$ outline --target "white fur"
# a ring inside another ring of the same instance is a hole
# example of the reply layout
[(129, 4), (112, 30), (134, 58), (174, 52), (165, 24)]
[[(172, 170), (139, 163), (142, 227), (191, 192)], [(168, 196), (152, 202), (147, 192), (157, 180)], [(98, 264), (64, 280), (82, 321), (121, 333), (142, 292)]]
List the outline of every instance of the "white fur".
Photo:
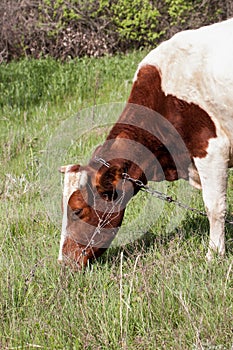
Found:
[(84, 170), (80, 172), (71, 172), (70, 169), (72, 166), (71, 164), (69, 167), (68, 165), (64, 174), (64, 196), (68, 197), (66, 198), (70, 197), (73, 192), (77, 190), (80, 190), (86, 186), (88, 177), (87, 176), (87, 172)]
[[(217, 138), (210, 140), (206, 158), (194, 158), (195, 166), (190, 167), (190, 183), (197, 187), (203, 187), (203, 198), (205, 203), (210, 224), (210, 243), (207, 258), (211, 259), (211, 250), (218, 251), (222, 256), (225, 252), (224, 239), (224, 220), (226, 209), (227, 168), (233, 166), (233, 18), (229, 20), (195, 30), (190, 30), (179, 33), (153, 50), (143, 59), (138, 68), (148, 64), (156, 66), (161, 74), (162, 88), (166, 95), (170, 94), (189, 103), (193, 102), (206, 111), (215, 124), (217, 132)], [(137, 70), (134, 80), (137, 80)]]
[(63, 258), (62, 252), (63, 244), (64, 244), (67, 233), (66, 229), (67, 227), (67, 216), (68, 202), (67, 198), (63, 193), (63, 212), (62, 223), (62, 227), (60, 243), (59, 252), (58, 261), (61, 262), (62, 262)]
[(80, 190), (86, 186), (88, 178), (87, 173), (87, 172), (83, 170), (83, 171), (77, 173), (77, 183), (76, 181), (77, 189), (79, 189)]
[(213, 251), (216, 251), (223, 256), (225, 252), (225, 242), (224, 238), (225, 234), (224, 230), (226, 209), (226, 200), (227, 178), (228, 156), (229, 142), (227, 138), (223, 139), (221, 145), (218, 138), (209, 140), (208, 152), (206, 158), (195, 158), (194, 161), (201, 180), (203, 197), (210, 225), (210, 235), (209, 248), (206, 259), (211, 260)]
[(79, 190), (85, 187), (87, 183), (87, 172), (83, 170), (84, 171), (78, 172), (71, 172), (70, 169), (71, 169), (73, 165), (67, 165), (69, 166), (65, 166), (61, 167), (61, 172), (64, 172), (64, 181), (63, 202), (63, 209), (62, 228), (61, 235), (59, 253), (58, 260), (60, 263), (63, 259), (62, 254), (62, 250), (65, 239), (67, 235), (67, 216), (68, 202), (71, 195), (77, 190)]

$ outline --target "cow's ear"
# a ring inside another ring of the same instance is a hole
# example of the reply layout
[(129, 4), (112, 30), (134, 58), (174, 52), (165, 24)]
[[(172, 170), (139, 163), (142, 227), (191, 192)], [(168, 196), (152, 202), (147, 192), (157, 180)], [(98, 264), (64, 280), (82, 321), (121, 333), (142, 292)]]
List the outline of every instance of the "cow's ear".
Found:
[(111, 167), (107, 169), (104, 173), (100, 174), (97, 175), (96, 183), (96, 187), (98, 191), (101, 195), (106, 197), (106, 195), (109, 200), (115, 199), (117, 196), (117, 187), (118, 183), (122, 180), (122, 175), (123, 171), (121, 167), (117, 166), (111, 166)]

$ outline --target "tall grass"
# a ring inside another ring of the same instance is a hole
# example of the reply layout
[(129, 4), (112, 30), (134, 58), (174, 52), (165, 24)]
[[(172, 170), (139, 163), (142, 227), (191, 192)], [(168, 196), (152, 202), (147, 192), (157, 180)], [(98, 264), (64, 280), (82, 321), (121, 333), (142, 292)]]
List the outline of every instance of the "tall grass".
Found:
[[(0, 108), (10, 107), (15, 109), (19, 108), (25, 111), (32, 107), (47, 103), (52, 104), (60, 104), (65, 102), (74, 98), (81, 105), (89, 103), (93, 103), (102, 101), (108, 102), (108, 97), (111, 99), (123, 99), (131, 83), (133, 74), (137, 64), (144, 55), (141, 51), (132, 55), (97, 58), (85, 58), (72, 60), (64, 64), (58, 61), (49, 58), (45, 60), (25, 60), (9, 64), (2, 64), (0, 72), (1, 91), (0, 100)], [(115, 83), (115, 91), (112, 90), (111, 83)]]
[[(82, 59), (63, 64), (52, 60), (26, 61), (0, 66), (0, 148), (1, 152), (0, 183), (1, 198), (0, 243), (0, 349), (7, 349), (128, 349), (136, 350), (152, 349), (212, 349), (231, 350), (233, 343), (232, 331), (233, 319), (232, 238), (233, 228), (227, 224), (227, 255), (222, 260), (216, 257), (211, 264), (206, 264), (205, 257), (208, 241), (208, 223), (206, 219), (191, 213), (182, 213), (172, 206), (162, 204), (152, 198), (145, 210), (156, 214), (162, 205), (161, 213), (149, 227), (144, 227), (142, 203), (146, 203), (147, 198), (145, 194), (135, 197), (127, 209), (123, 228), (125, 236), (135, 229), (141, 233), (136, 241), (123, 245), (116, 244), (85, 273), (73, 273), (70, 269), (58, 265), (56, 261), (59, 243), (60, 228), (50, 215), (41, 194), (41, 167), (44, 163), (48, 143), (62, 121), (76, 114), (80, 109), (97, 104), (126, 100), (135, 69), (143, 54), (139, 52), (123, 57), (119, 56), (99, 59)], [(197, 191), (190, 192), (186, 185), (175, 183), (164, 188), (179, 198), (185, 197), (185, 192), (192, 194), (192, 205), (203, 208), (201, 196)], [(83, 152), (89, 152), (105, 135), (84, 135), (80, 142)], [(233, 178), (230, 174), (228, 196), (228, 214), (232, 213)], [(173, 228), (170, 224), (171, 217), (183, 216)], [(47, 174), (49, 182), (52, 173), (57, 180), (57, 169), (52, 168)]]

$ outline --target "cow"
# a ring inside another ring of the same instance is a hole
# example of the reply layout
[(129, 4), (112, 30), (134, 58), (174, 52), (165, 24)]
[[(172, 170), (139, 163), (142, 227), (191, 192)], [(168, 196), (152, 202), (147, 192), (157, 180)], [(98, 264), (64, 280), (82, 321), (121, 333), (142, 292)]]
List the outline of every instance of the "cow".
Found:
[(118, 120), (113, 126), (103, 144), (97, 147), (87, 165), (73, 164), (61, 167), (60, 171), (64, 174), (63, 217), (59, 256), (58, 260), (70, 263), (78, 269), (85, 267), (90, 261), (100, 256), (110, 245), (121, 225), (127, 203), (149, 181), (174, 181), (180, 179), (188, 180), (191, 185), (201, 190), (209, 222), (210, 230), (209, 246), (206, 254), (207, 260), (211, 260), (215, 252), (224, 257), (225, 251), (225, 224), (228, 169), (233, 166), (233, 18), (225, 21), (196, 29), (180, 32), (151, 51), (140, 63), (136, 71), (128, 100)]

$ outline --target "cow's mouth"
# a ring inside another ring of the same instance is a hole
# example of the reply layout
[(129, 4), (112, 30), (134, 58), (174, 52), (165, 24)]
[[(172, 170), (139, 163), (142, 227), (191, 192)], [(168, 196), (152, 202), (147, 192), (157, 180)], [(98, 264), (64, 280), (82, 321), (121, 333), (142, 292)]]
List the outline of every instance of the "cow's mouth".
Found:
[(100, 247), (86, 246), (78, 243), (73, 239), (69, 237), (67, 237), (63, 245), (62, 251), (62, 255), (63, 257), (62, 262), (65, 266), (69, 266), (75, 271), (80, 271), (85, 269), (88, 265), (90, 263), (95, 260), (101, 255), (104, 253), (107, 248)]

